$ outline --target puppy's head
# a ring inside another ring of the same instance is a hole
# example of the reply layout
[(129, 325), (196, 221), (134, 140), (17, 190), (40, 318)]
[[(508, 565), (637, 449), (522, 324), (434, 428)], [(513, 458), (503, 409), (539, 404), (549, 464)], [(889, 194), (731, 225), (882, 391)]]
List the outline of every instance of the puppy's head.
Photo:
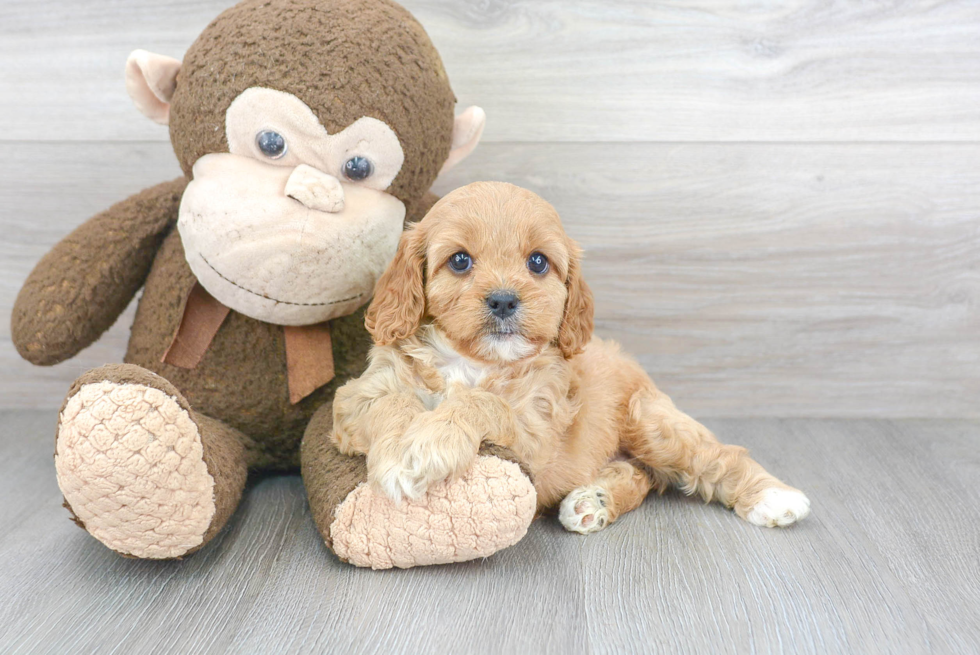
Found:
[(439, 327), (460, 353), (484, 361), (515, 361), (534, 354), (545, 344), (556, 343), (566, 358), (580, 352), (591, 337), (593, 322), (592, 294), (580, 274), (581, 249), (565, 234), (555, 209), (536, 194), (509, 184), (482, 182), (462, 187), (438, 201), (424, 219), (403, 233), (395, 259), (376, 285), (374, 299), (367, 312), (366, 324), (376, 343), (383, 346), (414, 334), (426, 317)]

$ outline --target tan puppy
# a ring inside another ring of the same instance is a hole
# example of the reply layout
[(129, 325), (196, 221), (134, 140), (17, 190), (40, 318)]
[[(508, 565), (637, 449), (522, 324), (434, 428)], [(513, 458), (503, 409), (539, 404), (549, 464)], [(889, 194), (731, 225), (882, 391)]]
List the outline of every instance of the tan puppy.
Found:
[(617, 344), (592, 337), (593, 319), (592, 294), (580, 275), (581, 249), (567, 236), (553, 207), (532, 192), (504, 183), (475, 183), (448, 194), (402, 236), (396, 258), (379, 281), (366, 320), (376, 344), (366, 373), (338, 390), (334, 402), (334, 438), (343, 452), (366, 455), (369, 481), (394, 498), (421, 496), (430, 484), (465, 472), (485, 439), (513, 449), (530, 467), (541, 511), (561, 504), (560, 520), (568, 530), (584, 533), (600, 530), (640, 504), (651, 489), (662, 491), (672, 482), (687, 493), (718, 500), (755, 525), (786, 526), (809, 514), (808, 498), (767, 473), (743, 448), (720, 444), (709, 430), (678, 410), (634, 361), (620, 352)]

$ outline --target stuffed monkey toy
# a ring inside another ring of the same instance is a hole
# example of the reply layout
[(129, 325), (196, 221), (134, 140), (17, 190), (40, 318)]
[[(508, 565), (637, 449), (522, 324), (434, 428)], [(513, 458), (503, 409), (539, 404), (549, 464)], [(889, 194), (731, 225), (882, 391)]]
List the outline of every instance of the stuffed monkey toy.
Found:
[(246, 0), (218, 16), (179, 61), (137, 49), (126, 63), (126, 86), (140, 112), (166, 126), (184, 176), (138, 193), (83, 223), (40, 260), (20, 291), (12, 316), (12, 337), (21, 356), (38, 365), (52, 365), (73, 357), (110, 327), (142, 287), (124, 364), (102, 366), (81, 376), (69, 390), (58, 420), (55, 459), (58, 481), (73, 520), (111, 550), (128, 557), (166, 559), (190, 555), (215, 537), (237, 507), (249, 472), (302, 470), (313, 518), (327, 545), (343, 560), (381, 569), (482, 558), (521, 539), (534, 514), (534, 488), (511, 452), (486, 443), (476, 466), (466, 476), (433, 488), (424, 499), (395, 504), (367, 485), (364, 460), (341, 455), (329, 440), (334, 389), (363, 371), (371, 343), (364, 326), (364, 310), (376, 281), (394, 255), (404, 223), (419, 220), (437, 198), (428, 191), (438, 174), (470, 154), (483, 131), (484, 112), (473, 106), (454, 118), (455, 99), (439, 56), (421, 26), (401, 6), (387, 0)]

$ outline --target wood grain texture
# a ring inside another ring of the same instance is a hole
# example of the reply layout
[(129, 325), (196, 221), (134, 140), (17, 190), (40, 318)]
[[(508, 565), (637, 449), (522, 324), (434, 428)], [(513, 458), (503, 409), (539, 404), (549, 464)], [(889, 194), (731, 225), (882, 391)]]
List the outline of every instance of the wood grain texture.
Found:
[[(646, 0), (402, 0), (425, 27), (440, 50), (461, 105), (482, 105), (490, 116), (484, 139), (491, 142), (589, 141), (783, 141), (980, 140), (980, 5), (972, 1), (866, 2), (687, 0), (654, 3)], [(127, 54), (138, 47), (179, 58), (209, 21), (233, 2), (226, 0), (113, 0), (95, 3), (58, 0), (5, 0), (0, 6), (0, 114), (4, 140), (167, 140), (167, 131), (143, 119), (132, 107), (123, 88), (122, 71)]]
[[(436, 187), (441, 192), (477, 179), (502, 179), (530, 188), (555, 203), (571, 234), (587, 248), (585, 273), (597, 296), (597, 333), (621, 341), (683, 409), (696, 414), (740, 416), (980, 416), (980, 208), (980, 144), (486, 144)], [(0, 218), (5, 237), (0, 246), (0, 311), (7, 317), (24, 276), (53, 243), (88, 216), (137, 190), (180, 174), (167, 144), (11, 144), (0, 166)], [(40, 370), (20, 360), (10, 344), (8, 322), (0, 323), (0, 406), (57, 407), (72, 380), (87, 369), (122, 358), (133, 314), (127, 313), (99, 344), (62, 366)]]
[(225, 532), (202, 552), (180, 563), (120, 559), (70, 523), (60, 503), (51, 456), (54, 412), (2, 412), (0, 426), (0, 599), (0, 650), (6, 653), (65, 652), (204, 652), (495, 653), (677, 652), (682, 653), (973, 653), (980, 639), (974, 611), (980, 600), (980, 423), (968, 421), (706, 420), (725, 441), (747, 445), (767, 468), (809, 493), (815, 512), (805, 522), (784, 531), (755, 528), (721, 508), (674, 494), (653, 498), (605, 532), (585, 537), (564, 532), (553, 518), (538, 520), (521, 543), (485, 561), (405, 571), (374, 572), (350, 568), (334, 559), (318, 540), (298, 477), (273, 477), (253, 481)]

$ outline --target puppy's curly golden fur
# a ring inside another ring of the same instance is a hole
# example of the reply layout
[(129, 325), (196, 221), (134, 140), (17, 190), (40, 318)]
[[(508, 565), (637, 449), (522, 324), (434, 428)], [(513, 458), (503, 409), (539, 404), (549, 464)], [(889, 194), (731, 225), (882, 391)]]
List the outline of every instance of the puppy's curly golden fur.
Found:
[(709, 430), (676, 408), (635, 361), (621, 353), (617, 344), (593, 337), (593, 297), (581, 274), (581, 250), (565, 233), (555, 208), (532, 192), (504, 183), (475, 183), (448, 194), (403, 235), (396, 258), (379, 281), (365, 322), (376, 343), (366, 373), (338, 390), (334, 402), (334, 437), (342, 452), (367, 455), (369, 481), (393, 497), (422, 495), (430, 484), (462, 473), (473, 462), (481, 441), (491, 441), (516, 451), (532, 472), (540, 511), (561, 505), (559, 517), (567, 529), (585, 533), (601, 529), (640, 504), (651, 489), (662, 491), (670, 484), (733, 508), (739, 516), (759, 525), (789, 525), (810, 512), (807, 497), (770, 475), (741, 448), (719, 443)]

